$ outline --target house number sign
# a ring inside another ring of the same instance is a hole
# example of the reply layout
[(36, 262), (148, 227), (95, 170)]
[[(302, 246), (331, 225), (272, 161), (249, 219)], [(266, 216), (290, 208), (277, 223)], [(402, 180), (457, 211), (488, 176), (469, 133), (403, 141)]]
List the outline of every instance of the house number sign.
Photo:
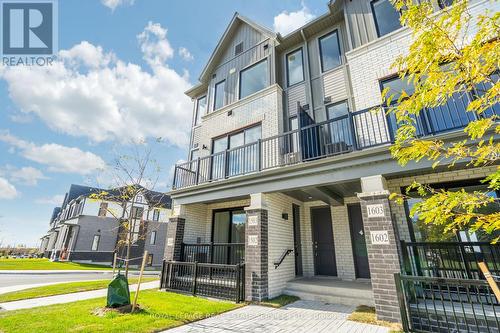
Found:
[(249, 235), (248, 238), (248, 245), (251, 246), (258, 246), (258, 235)]
[(380, 231), (372, 231), (370, 232), (371, 240), (372, 245), (388, 245), (390, 244), (388, 232), (387, 230), (382, 230)]
[(373, 205), (368, 205), (366, 206), (367, 212), (367, 217), (370, 218), (383, 217), (385, 216), (385, 212), (384, 205), (382, 204), (371, 204)]
[(174, 245), (174, 241), (173, 238), (168, 238), (167, 241), (167, 246), (172, 246)]
[(249, 216), (248, 219), (248, 225), (251, 226), (257, 226), (258, 224), (258, 216), (254, 215), (253, 216)]

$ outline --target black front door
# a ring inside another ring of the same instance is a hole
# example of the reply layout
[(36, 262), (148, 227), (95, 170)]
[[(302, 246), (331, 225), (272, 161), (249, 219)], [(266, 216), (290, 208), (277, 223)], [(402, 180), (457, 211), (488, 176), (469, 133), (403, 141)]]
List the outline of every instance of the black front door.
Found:
[(301, 247), (300, 224), (300, 206), (293, 204), (292, 208), (293, 210), (293, 216), (294, 238), (294, 243), (295, 265), (295, 272), (296, 276), (300, 276), (303, 274), (302, 267)]
[(320, 275), (337, 276), (337, 272), (333, 236), (331, 215), (329, 207), (322, 207), (318, 208), (311, 208), (311, 215), (313, 234), (313, 247), (315, 259), (315, 269), (316, 275)]
[(365, 235), (362, 217), (361, 206), (358, 204), (353, 204), (348, 206), (348, 210), (351, 233), (351, 237), (353, 252), (355, 266), (356, 276), (358, 278), (370, 278), (370, 274), (368, 258)]

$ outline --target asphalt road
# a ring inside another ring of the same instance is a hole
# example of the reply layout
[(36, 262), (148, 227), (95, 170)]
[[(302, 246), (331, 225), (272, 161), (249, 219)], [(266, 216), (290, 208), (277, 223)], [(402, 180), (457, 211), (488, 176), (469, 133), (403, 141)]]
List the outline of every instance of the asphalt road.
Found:
[(109, 279), (113, 276), (111, 270), (110, 272), (106, 272), (79, 274), (80, 273), (70, 274), (4, 274), (0, 274), (0, 287), (8, 287), (20, 285), (27, 285), (45, 283), (51, 283), (66, 282), (79, 281), (92, 280)]

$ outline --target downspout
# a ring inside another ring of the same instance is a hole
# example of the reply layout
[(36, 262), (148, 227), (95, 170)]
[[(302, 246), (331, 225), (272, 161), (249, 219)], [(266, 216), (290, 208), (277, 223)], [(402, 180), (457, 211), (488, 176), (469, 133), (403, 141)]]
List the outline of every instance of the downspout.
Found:
[[(315, 119), (314, 111), (313, 94), (311, 76), (311, 69), (309, 59), (309, 49), (306, 37), (303, 29), (301, 29), (300, 32), (302, 38), (304, 42), (305, 58), (304, 60), (307, 65), (306, 75), (306, 79), (310, 100), (308, 104), (309, 104), (309, 110), (312, 112), (308, 112), (312, 119)], [(297, 110), (297, 116), (299, 111), (300, 110)]]

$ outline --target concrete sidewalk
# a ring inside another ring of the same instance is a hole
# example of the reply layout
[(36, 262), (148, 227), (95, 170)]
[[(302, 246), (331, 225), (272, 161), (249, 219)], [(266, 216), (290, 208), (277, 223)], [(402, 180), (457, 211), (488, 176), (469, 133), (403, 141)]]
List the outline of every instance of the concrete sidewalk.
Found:
[[(101, 289), (97, 290), (60, 295), (58, 295), (17, 301), (2, 303), (0, 303), (0, 310), (8, 311), (31, 308), (50, 305), (75, 302), (88, 299), (104, 297), (107, 295), (107, 289)], [(153, 281), (141, 284), (141, 290), (152, 289), (159, 288), (159, 281)], [(136, 284), (129, 286), (131, 292), (134, 292), (138, 288)]]

